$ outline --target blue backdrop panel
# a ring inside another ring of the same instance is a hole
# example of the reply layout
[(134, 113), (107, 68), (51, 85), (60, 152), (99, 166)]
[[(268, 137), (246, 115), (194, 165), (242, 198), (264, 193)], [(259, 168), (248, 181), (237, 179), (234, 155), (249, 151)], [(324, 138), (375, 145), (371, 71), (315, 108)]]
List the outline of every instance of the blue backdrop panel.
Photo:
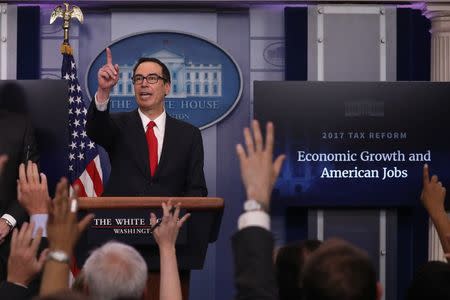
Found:
[[(217, 124), (217, 195), (225, 199), (225, 207), (218, 239), (215, 244), (216, 256), (215, 300), (226, 300), (233, 299), (235, 295), (233, 276), (233, 262), (230, 237), (237, 229), (237, 220), (242, 210), (242, 205), (246, 197), (240, 176), (239, 162), (235, 150), (235, 144), (243, 142), (242, 129), (249, 124), (250, 108), (250, 88), (249, 84), (244, 84), (241, 98), (234, 111), (226, 117), (224, 121)], [(232, 13), (227, 12), (218, 14), (218, 44), (233, 56), (242, 71), (242, 78), (244, 83), (250, 82), (250, 52), (248, 39), (250, 32), (247, 11)], [(230, 32), (237, 33), (239, 34), (230, 34)]]

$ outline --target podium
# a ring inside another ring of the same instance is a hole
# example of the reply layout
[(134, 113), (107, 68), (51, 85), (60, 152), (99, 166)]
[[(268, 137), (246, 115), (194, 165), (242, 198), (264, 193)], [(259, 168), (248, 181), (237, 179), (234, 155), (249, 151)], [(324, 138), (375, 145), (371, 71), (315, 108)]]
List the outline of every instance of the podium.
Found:
[(191, 217), (185, 222), (179, 233), (176, 244), (176, 252), (183, 298), (188, 300), (189, 292), (190, 270), (202, 269), (206, 255), (208, 244), (216, 241), (219, 232), (224, 206), (223, 198), (205, 197), (80, 197), (79, 202), (79, 211), (81, 215), (92, 212), (96, 215), (94, 221), (81, 238), (76, 250), (77, 267), (81, 268), (89, 254), (89, 251), (98, 247), (111, 239), (131, 245), (139, 251), (146, 261), (149, 272), (147, 284), (148, 291), (146, 299), (159, 300), (159, 249), (152, 236), (148, 231), (150, 227), (149, 220), (151, 211), (158, 216), (162, 216), (161, 202), (171, 200), (172, 204), (181, 203), (181, 216), (188, 212), (191, 213)]

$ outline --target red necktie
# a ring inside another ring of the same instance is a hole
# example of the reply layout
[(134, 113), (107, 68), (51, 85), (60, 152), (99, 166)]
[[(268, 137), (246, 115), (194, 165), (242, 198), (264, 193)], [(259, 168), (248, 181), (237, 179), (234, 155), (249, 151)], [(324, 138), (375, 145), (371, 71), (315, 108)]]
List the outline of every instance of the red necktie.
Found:
[(157, 125), (155, 123), (154, 121), (150, 121), (147, 125), (146, 135), (148, 147), (151, 176), (153, 177), (157, 167), (158, 163), (158, 142), (154, 133), (153, 127)]

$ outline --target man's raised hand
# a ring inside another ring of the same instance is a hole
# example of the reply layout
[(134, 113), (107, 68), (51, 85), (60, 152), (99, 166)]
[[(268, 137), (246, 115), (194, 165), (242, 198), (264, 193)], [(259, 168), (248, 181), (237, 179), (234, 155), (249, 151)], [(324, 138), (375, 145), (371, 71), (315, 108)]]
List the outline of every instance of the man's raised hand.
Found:
[(97, 99), (100, 103), (105, 102), (109, 97), (110, 91), (117, 83), (119, 79), (119, 68), (118, 64), (113, 65), (112, 54), (110, 49), (106, 47), (106, 55), (107, 59), (106, 64), (99, 69), (98, 74), (98, 80)]

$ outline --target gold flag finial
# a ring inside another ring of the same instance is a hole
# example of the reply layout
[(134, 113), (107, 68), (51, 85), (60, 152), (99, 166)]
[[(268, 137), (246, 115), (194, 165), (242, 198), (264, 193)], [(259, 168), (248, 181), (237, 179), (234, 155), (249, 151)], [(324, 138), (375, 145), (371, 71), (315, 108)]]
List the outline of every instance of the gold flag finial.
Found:
[(56, 19), (61, 18), (63, 19), (63, 23), (62, 27), (64, 31), (64, 40), (61, 46), (61, 53), (71, 53), (71, 48), (69, 42), (69, 37), (70, 19), (74, 18), (78, 19), (80, 23), (83, 23), (83, 14), (80, 8), (74, 5), (70, 8), (68, 3), (64, 3), (64, 7), (60, 5), (55, 8), (52, 12), (50, 19), (50, 24), (52, 24)]

